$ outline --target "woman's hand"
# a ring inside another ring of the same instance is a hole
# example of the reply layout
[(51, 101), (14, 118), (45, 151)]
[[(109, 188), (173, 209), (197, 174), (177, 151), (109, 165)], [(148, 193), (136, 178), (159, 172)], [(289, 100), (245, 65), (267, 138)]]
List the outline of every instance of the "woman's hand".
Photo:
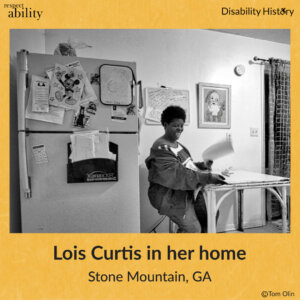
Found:
[(209, 178), (208, 183), (213, 184), (227, 184), (225, 180), (225, 179), (226, 178), (221, 175), (212, 173), (210, 174), (211, 176)]

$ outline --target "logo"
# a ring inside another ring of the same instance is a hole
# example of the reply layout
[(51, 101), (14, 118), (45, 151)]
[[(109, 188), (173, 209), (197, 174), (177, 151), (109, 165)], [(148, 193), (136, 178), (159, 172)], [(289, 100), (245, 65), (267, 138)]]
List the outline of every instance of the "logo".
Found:
[(105, 181), (116, 180), (116, 178), (115, 173), (107, 173), (100, 171), (94, 171), (94, 172), (87, 174), (87, 181), (91, 181), (89, 182), (96, 181)]
[(25, 7), (24, 4), (4, 4), (4, 8), (7, 8), (8, 10), (8, 18), (18, 19), (21, 18), (30, 18), (38, 20), (40, 20), (41, 17), (43, 13), (43, 11), (37, 10), (35, 10), (30, 7)]

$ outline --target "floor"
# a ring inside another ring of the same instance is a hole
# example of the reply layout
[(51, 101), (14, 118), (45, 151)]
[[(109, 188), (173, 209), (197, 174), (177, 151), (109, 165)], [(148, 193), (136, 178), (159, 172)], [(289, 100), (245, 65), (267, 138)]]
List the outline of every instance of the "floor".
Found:
[[(276, 219), (278, 220), (273, 220), (267, 223), (265, 226), (252, 228), (246, 229), (245, 228), (244, 233), (282, 233), (282, 220), (280, 219)], [(230, 231), (226, 233), (241, 233), (238, 231)], [(290, 232), (289, 230), (288, 228), (288, 232)]]
[[(279, 219), (273, 220), (269, 222), (264, 226), (245, 229), (243, 233), (282, 233), (282, 221), (279, 217)], [(165, 233), (169, 232), (169, 219), (165, 216), (161, 218), (160, 222), (155, 225), (156, 226), (147, 232), (158, 233)], [(173, 232), (176, 232), (177, 229), (175, 224), (171, 223), (173, 227), (172, 228)], [(239, 231), (226, 231), (226, 233), (242, 233)], [(290, 230), (287, 231), (290, 232)], [(289, 229), (289, 224), (288, 227)]]

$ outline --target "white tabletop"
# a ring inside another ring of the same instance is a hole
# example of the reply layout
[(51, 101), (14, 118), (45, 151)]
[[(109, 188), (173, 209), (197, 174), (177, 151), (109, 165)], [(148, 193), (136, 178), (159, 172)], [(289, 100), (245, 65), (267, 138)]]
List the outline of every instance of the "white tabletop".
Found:
[(236, 187), (237, 188), (246, 188), (261, 187), (273, 185), (274, 186), (288, 186), (290, 183), (290, 179), (288, 178), (277, 176), (252, 172), (238, 170), (234, 170), (233, 173), (228, 176), (225, 176), (225, 180), (228, 185), (207, 185), (206, 188), (207, 190), (214, 189), (228, 189)]

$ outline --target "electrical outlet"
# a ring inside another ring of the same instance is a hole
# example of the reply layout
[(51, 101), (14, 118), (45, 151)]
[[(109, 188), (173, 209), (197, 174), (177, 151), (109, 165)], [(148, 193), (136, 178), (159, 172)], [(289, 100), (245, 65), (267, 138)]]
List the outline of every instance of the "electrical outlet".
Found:
[(258, 128), (250, 128), (250, 136), (255, 137), (259, 136), (258, 135)]

